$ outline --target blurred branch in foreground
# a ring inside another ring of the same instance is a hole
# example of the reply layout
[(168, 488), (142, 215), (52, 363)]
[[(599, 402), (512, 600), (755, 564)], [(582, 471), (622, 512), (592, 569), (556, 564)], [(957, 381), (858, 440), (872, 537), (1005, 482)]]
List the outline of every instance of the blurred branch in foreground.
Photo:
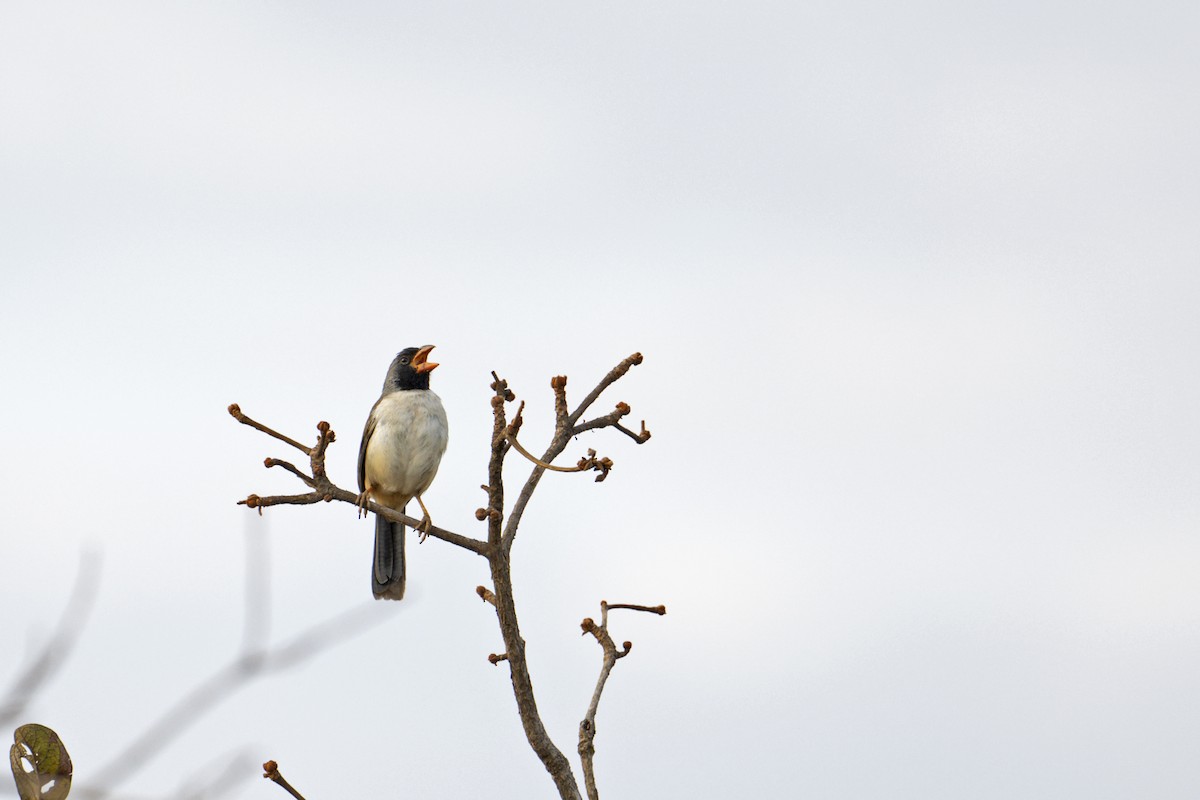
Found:
[(62, 668), (78, 641), (93, 605), (99, 587), (101, 558), (98, 550), (84, 549), (71, 593), (54, 632), (41, 649), (18, 673), (11, 687), (0, 702), (0, 729), (6, 729), (15, 723), (38, 693)]

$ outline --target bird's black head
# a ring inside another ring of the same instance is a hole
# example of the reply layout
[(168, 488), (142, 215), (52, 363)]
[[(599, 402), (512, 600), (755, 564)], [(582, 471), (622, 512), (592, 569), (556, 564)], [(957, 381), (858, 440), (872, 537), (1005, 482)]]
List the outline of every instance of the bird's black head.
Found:
[(389, 368), (383, 388), (384, 393), (406, 390), (428, 389), (430, 384), (430, 373), (439, 364), (428, 361), (428, 357), (434, 346), (428, 345), (421, 347), (409, 347), (398, 353)]

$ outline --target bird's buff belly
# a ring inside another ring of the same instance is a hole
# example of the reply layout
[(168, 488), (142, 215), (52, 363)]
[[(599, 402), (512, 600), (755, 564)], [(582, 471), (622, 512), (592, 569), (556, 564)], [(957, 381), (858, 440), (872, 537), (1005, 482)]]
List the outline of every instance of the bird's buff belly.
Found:
[(445, 448), (446, 430), (436, 425), (421, 426), (422, 430), (416, 433), (412, 429), (398, 430), (392, 426), (382, 425), (374, 433), (366, 454), (365, 464), (366, 482), (374, 498), (393, 508), (401, 508), (412, 498), (421, 494), (430, 486), (437, 472), (441, 456)]

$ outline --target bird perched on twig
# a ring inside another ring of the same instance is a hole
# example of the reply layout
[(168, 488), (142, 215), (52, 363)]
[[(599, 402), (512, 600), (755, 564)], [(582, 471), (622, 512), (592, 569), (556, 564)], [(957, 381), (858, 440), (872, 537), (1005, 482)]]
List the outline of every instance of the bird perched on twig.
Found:
[[(404, 513), (408, 501), (416, 498), (424, 516), (419, 527), (422, 542), (433, 523), (421, 497), (433, 481), (448, 443), (448, 421), (440, 398), (429, 389), (430, 373), (439, 364), (427, 360), (433, 345), (403, 349), (393, 360), (386, 375), (381, 396), (371, 409), (361, 441), (358, 466), (360, 516), (365, 514), (370, 500)], [(373, 594), (378, 599), (402, 599), (405, 589), (404, 526), (377, 514), (372, 579)]]

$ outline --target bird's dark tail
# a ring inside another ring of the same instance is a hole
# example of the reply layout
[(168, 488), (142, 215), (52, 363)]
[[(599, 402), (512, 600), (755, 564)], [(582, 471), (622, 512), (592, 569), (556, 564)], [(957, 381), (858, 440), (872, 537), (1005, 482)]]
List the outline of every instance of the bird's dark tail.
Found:
[(376, 599), (402, 600), (405, 590), (405, 530), (402, 524), (392, 522), (382, 516), (376, 515), (375, 547), (372, 575), (372, 590)]

